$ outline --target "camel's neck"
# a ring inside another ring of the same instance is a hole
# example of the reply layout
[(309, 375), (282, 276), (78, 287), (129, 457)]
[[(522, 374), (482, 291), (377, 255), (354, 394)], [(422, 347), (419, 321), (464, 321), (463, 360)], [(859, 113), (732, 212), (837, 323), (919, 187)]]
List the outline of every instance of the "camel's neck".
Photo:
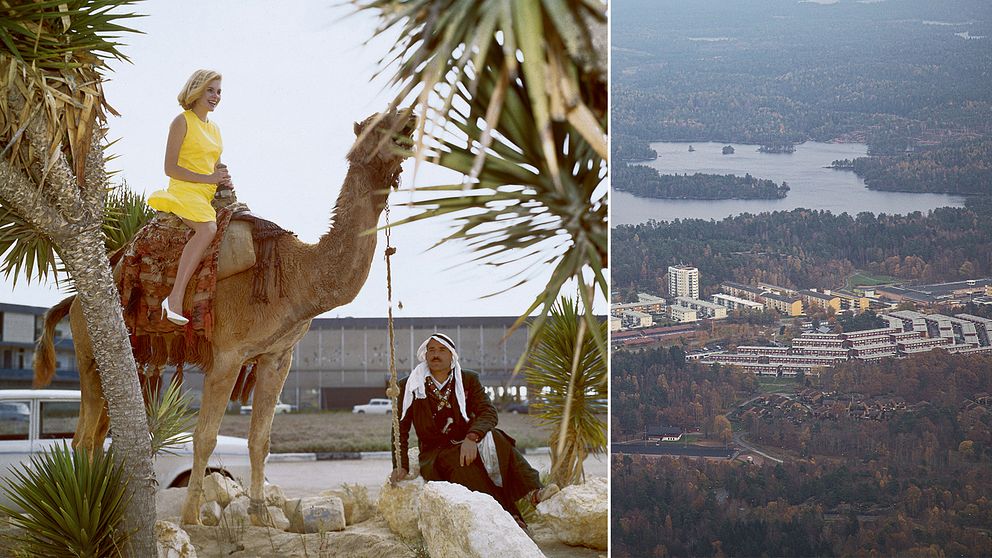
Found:
[(310, 277), (310, 285), (298, 294), (309, 298), (301, 306), (310, 308), (311, 317), (348, 303), (354, 299), (366, 281), (376, 246), (376, 233), (364, 234), (376, 227), (386, 202), (385, 190), (390, 187), (391, 181), (388, 171), (357, 164), (351, 164), (335, 206), (333, 224), (330, 230), (322, 236), (317, 244), (309, 246), (304, 255), (300, 272)]

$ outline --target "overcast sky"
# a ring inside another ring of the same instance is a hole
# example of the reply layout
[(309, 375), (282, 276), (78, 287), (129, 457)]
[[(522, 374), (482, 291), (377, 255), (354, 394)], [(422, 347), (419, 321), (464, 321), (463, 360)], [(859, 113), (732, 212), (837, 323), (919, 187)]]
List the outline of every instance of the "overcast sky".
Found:
[[(366, 15), (347, 16), (352, 10), (330, 1), (197, 1), (151, 0), (138, 3), (133, 9), (149, 16), (129, 22), (145, 34), (122, 37), (130, 64), (115, 63), (104, 93), (122, 117), (110, 117), (110, 138), (120, 140), (110, 148), (117, 158), (109, 163), (133, 190), (147, 194), (168, 184), (162, 168), (169, 122), (181, 111), (175, 96), (193, 70), (210, 67), (223, 73), (222, 102), (210, 118), (220, 125), (224, 142), (223, 158), (233, 176), (239, 198), (255, 212), (295, 232), (302, 241), (315, 242), (328, 226), (331, 209), (347, 170), (345, 155), (355, 139), (351, 124), (385, 108), (390, 98), (384, 78), (372, 81), (378, 63), (391, 44), (388, 38), (365, 43), (371, 36), (376, 22)], [(393, 258), (394, 297), (404, 305), (395, 316), (516, 315), (525, 310), (550, 273), (547, 269), (532, 283), (493, 298), (480, 298), (510, 284), (497, 279), (505, 274), (477, 266), (453, 267), (470, 257), (460, 245), (425, 251), (450, 230), (450, 223), (435, 222), (395, 228), (392, 238), (399, 251)], [(386, 315), (385, 267), (382, 255), (382, 232), (369, 279), (354, 302), (322, 315), (372, 317)], [(8, 279), (0, 290), (0, 302), (50, 307), (65, 295), (52, 286), (19, 281), (15, 290)], [(458, 182), (460, 176), (429, 165), (418, 170), (417, 186)], [(408, 163), (401, 179), (404, 189), (413, 186), (413, 165)], [(393, 205), (409, 200), (409, 193), (391, 196)], [(396, 207), (391, 214), (394, 221), (409, 213)]]

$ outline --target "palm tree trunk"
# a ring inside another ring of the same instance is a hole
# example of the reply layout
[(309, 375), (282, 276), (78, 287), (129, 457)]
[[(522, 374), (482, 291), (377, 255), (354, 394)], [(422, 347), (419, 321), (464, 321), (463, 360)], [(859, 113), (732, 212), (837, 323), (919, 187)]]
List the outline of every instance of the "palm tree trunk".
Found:
[[(130, 554), (138, 557), (153, 556), (157, 553), (154, 532), (155, 513), (154, 474), (146, 414), (118, 294), (106, 254), (101, 230), (108, 182), (104, 166), (103, 151), (99, 136), (94, 134), (85, 167), (84, 188), (64, 157), (57, 155), (50, 168), (43, 188), (37, 187), (26, 173), (0, 159), (0, 196), (14, 211), (49, 237), (75, 281), (108, 408), (115, 449), (115, 459), (125, 463), (131, 477), (128, 489), (130, 499), (126, 528), (132, 533)], [(47, 153), (50, 135), (41, 117), (30, 120), (26, 136), (38, 152)], [(8, 99), (16, 109), (23, 107), (23, 99), (11, 94)]]
[(126, 461), (126, 470), (130, 472), (128, 513), (126, 530), (134, 532), (130, 554), (134, 556), (153, 556), (157, 554), (154, 534), (155, 512), (155, 482), (146, 414), (117, 289), (114, 282), (99, 228), (61, 244), (62, 258), (74, 279), (96, 362), (100, 371), (101, 385), (108, 405), (115, 459)]

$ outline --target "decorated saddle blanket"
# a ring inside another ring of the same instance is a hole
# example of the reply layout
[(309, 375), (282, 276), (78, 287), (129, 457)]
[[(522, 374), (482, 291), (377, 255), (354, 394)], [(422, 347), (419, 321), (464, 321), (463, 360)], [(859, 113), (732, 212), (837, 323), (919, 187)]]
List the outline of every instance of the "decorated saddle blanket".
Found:
[(184, 326), (178, 326), (161, 317), (161, 302), (170, 293), (174, 283), (182, 250), (193, 233), (179, 218), (167, 213), (158, 213), (135, 236), (122, 257), (118, 285), (126, 324), (131, 334), (132, 347), (137, 363), (143, 366), (182, 365), (186, 363), (198, 364), (206, 370), (210, 367), (210, 345), (213, 335), (215, 310), (214, 303), (218, 278), (218, 262), (221, 243), (232, 220), (245, 220), (252, 224), (252, 238), (256, 255), (254, 267), (253, 301), (268, 302), (270, 288), (283, 297), (281, 266), (275, 242), (280, 236), (293, 234), (275, 224), (252, 215), (245, 204), (235, 203), (217, 210), (217, 233), (190, 281), (184, 299), (183, 315), (191, 320)]

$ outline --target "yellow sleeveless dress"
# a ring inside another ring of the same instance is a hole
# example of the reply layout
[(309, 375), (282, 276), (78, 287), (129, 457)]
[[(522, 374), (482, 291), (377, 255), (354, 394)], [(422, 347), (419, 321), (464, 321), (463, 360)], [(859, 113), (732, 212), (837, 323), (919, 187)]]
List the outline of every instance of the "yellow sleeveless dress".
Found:
[[(157, 210), (172, 213), (182, 218), (196, 222), (216, 221), (216, 213), (211, 204), (216, 188), (215, 184), (194, 183), (170, 178), (168, 189), (153, 192), (148, 199), (148, 205)], [(190, 109), (183, 112), (187, 129), (179, 151), (178, 166), (199, 174), (212, 174), (222, 152), (222, 142), (219, 127), (213, 122), (203, 122)]]

